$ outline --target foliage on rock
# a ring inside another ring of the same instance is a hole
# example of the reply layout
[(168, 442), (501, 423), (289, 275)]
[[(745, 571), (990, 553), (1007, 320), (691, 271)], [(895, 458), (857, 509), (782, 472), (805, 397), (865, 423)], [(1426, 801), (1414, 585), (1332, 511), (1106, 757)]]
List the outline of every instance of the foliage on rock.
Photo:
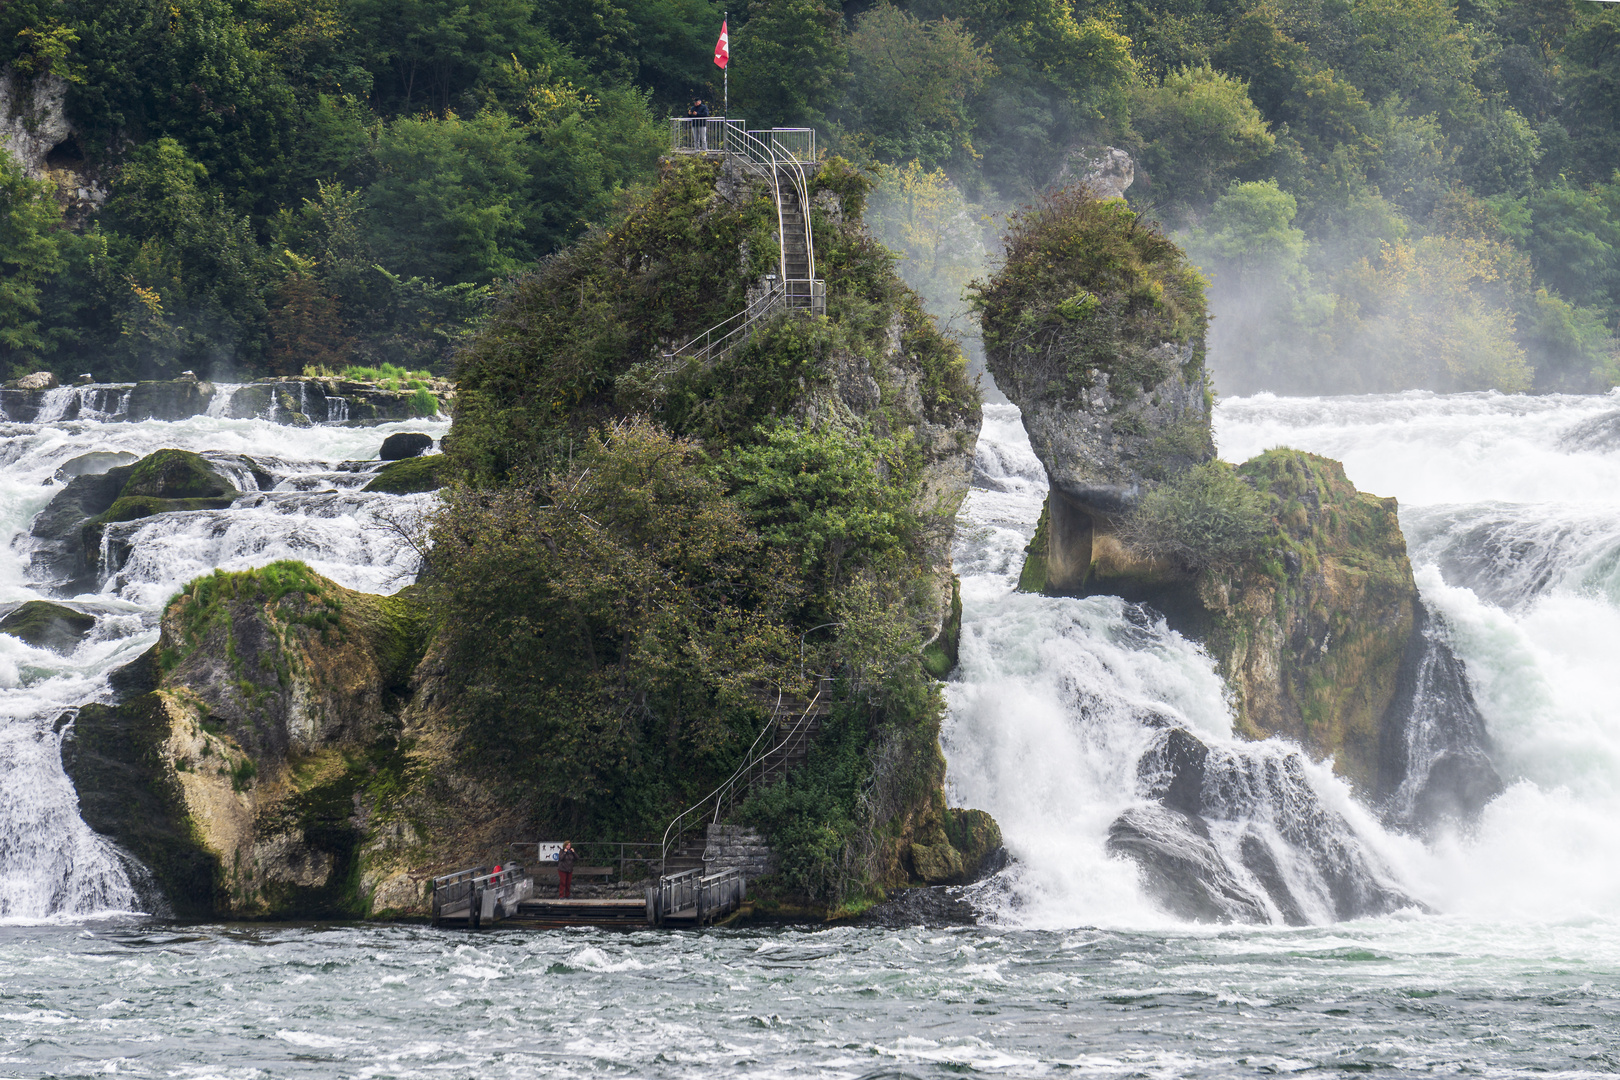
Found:
[(1188, 570), (1229, 569), (1251, 557), (1267, 538), (1272, 524), (1269, 503), (1229, 465), (1217, 460), (1189, 468), (1150, 490), (1118, 530), (1121, 539), (1136, 550), (1151, 557), (1171, 559)]
[[(1083, 392), (1100, 385), (1125, 405), (1187, 367), (1189, 376), (1202, 371), (1205, 312), (1202, 278), (1168, 237), (1119, 200), (1098, 200), (1079, 187), (1055, 192), (1010, 218), (1005, 263), (992, 279), (977, 286), (974, 305), (980, 316), (992, 372), (1015, 401), (1023, 394), (1077, 404)], [(1191, 348), (1165, 350), (1166, 344)]]

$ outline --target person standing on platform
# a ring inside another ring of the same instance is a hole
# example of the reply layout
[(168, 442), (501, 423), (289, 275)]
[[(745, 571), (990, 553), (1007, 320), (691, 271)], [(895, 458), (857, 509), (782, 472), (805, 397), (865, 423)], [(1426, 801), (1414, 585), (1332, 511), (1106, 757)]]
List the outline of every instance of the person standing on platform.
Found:
[(694, 99), (686, 116), (693, 121), (692, 126), (694, 145), (695, 149), (701, 152), (707, 152), (707, 120), (711, 114), (708, 105), (701, 99)]
[(558, 870), (558, 899), (571, 898), (571, 878), (578, 856), (570, 841), (564, 841), (563, 845), (557, 856)]

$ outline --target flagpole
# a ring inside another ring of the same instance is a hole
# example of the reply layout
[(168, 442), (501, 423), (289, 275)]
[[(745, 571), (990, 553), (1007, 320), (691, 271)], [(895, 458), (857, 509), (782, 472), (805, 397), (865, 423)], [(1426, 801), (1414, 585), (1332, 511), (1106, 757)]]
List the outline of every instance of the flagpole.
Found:
[[(727, 58), (728, 64), (722, 68), (723, 74), (723, 105), (722, 116), (729, 116), (729, 41), (728, 39)], [(728, 12), (723, 11), (723, 26), (728, 26)]]

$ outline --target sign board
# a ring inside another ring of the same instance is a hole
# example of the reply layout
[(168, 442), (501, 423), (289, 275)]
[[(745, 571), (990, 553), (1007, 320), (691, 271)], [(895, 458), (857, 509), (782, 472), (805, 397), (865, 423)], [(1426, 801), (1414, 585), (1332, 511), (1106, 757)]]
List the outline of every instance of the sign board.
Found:
[(538, 846), (537, 861), (541, 863), (548, 862), (555, 862), (562, 848), (562, 842), (539, 842)]

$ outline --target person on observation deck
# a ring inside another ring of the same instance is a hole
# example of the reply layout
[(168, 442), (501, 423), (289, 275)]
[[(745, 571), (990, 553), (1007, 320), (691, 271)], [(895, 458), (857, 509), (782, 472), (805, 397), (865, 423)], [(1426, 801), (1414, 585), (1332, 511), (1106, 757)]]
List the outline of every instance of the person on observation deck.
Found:
[(558, 898), (570, 898), (572, 873), (577, 860), (578, 856), (570, 841), (565, 840), (562, 847), (557, 856), (558, 870)]
[(694, 146), (697, 150), (706, 152), (707, 119), (711, 114), (709, 107), (700, 97), (693, 100), (686, 116), (693, 121), (692, 126)]

